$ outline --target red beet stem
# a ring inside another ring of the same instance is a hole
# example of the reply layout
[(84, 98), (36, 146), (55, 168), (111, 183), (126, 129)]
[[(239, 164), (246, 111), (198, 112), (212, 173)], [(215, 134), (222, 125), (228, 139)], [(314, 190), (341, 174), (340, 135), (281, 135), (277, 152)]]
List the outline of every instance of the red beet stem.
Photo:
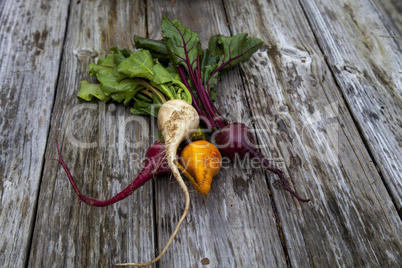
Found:
[(162, 143), (156, 143), (148, 149), (147, 154), (160, 153), (153, 156), (155, 157), (148, 157), (144, 167), (140, 173), (134, 181), (127, 187), (119, 193), (107, 200), (98, 200), (90, 198), (82, 194), (78, 188), (71, 173), (68, 168), (62, 157), (57, 140), (56, 139), (56, 144), (58, 152), (59, 159), (57, 159), (64, 169), (73, 188), (75, 192), (81, 200), (81, 201), (93, 206), (100, 207), (104, 207), (115, 203), (120, 201), (124, 199), (133, 193), (137, 189), (151, 179), (156, 175), (169, 173), (169, 168), (160, 161), (151, 161), (156, 159), (160, 160), (164, 159), (164, 150), (159, 152), (160, 148), (155, 149), (153, 147), (161, 145), (163, 147)]

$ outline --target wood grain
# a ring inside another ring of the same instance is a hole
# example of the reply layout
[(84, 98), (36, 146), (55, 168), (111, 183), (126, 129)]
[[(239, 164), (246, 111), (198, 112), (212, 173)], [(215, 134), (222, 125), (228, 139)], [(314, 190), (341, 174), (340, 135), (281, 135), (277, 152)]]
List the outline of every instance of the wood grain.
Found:
[(397, 0), (389, 0), (385, 1), (377, 0), (373, 0), (378, 10), (382, 14), (378, 14), (381, 20), (385, 20), (384, 24), (389, 30), (395, 34), (393, 36), (389, 36), (386, 38), (396, 38), (401, 40), (402, 36), (402, 2)]
[(232, 35), (245, 32), (264, 41), (264, 46), (247, 62), (224, 75), (218, 86), (219, 109), (229, 118), (252, 126), (262, 152), (284, 170), (292, 187), (303, 196), (313, 198), (311, 203), (301, 204), (277, 186), (275, 175), (228, 162), (213, 182), (210, 196), (204, 199), (193, 191), (190, 212), (172, 245), (156, 267), (400, 267), (402, 263), (401, 120), (401, 31), (400, 3), (396, 1), (363, 0), (321, 1), (304, 0), (200, 1), (143, 0), (137, 1), (3, 1), (0, 5), (0, 224), (0, 263), (7, 267), (111, 267), (118, 262), (147, 262), (156, 256), (171, 235), (184, 207), (184, 196), (173, 178), (166, 176), (148, 183), (125, 200), (110, 207), (98, 208), (80, 204), (56, 158), (55, 137), (59, 141), (63, 156), (83, 193), (93, 198), (106, 199), (127, 186), (140, 170), (145, 150), (158, 137), (155, 119), (131, 115), (123, 105), (96, 103), (79, 103), (76, 98), (80, 80), (96, 81), (87, 75), (87, 65), (108, 53), (112, 46), (132, 48), (134, 34), (161, 39), (160, 20), (165, 13), (199, 33), (204, 48), (212, 34)]
[[(202, 260), (208, 259), (211, 267), (286, 267), (286, 258), (277, 228), (275, 217), (270, 200), (264, 173), (258, 170), (253, 171), (237, 167), (227, 162), (217, 177), (213, 180), (211, 192), (207, 199), (203, 198), (196, 193), (191, 194), (192, 202), (189, 214), (178, 235), (171, 247), (160, 261), (160, 267), (202, 267)], [(156, 39), (161, 37), (161, 33), (155, 29), (160, 29), (160, 22), (163, 14), (167, 13), (171, 19), (176, 18), (199, 34), (203, 45), (206, 46), (210, 36), (219, 33), (230, 35), (225, 18), (223, 5), (216, 1), (185, 1), (167, 2), (150, 1), (148, 8), (148, 26), (151, 32), (150, 37)], [(184, 201), (183, 193), (172, 177), (171, 182), (164, 180), (157, 181), (157, 218), (159, 249), (166, 243), (182, 212)], [(244, 94), (237, 94), (244, 89), (238, 71), (233, 71), (221, 84), (222, 89), (218, 98), (221, 100), (222, 112), (231, 113), (234, 119), (241, 120), (249, 117)]]
[[(268, 155), (283, 159), (287, 171), (296, 190), (314, 200), (307, 205), (300, 205), (287, 198), (283, 192), (273, 190), (273, 195), (283, 228), (291, 265), (295, 267), (314, 266), (395, 266), (402, 261), (401, 250), (401, 222), (394, 205), (362, 141), (334, 80), (306, 19), (303, 10), (298, 1), (254, 1), (246, 3), (242, 1), (226, 1), (228, 17), (233, 34), (244, 32), (262, 38), (266, 45), (249, 63), (241, 64), (246, 86), (246, 92), (252, 113), (256, 117), (255, 128), (264, 132), (257, 132), (258, 139), (263, 146), (262, 151)], [(328, 31), (332, 27), (328, 26), (327, 31), (332, 37), (337, 35), (333, 32)], [(341, 17), (341, 12), (335, 12), (334, 17)], [(307, 12), (310, 17), (314, 17), (312, 10)], [(336, 45), (332, 50), (341, 48)]]
[(31, 244), (32, 233), (34, 225), (38, 194), (41, 179), (46, 143), (48, 135), (50, 118), (58, 75), (58, 68), (61, 56), (67, 15), (68, 1), (59, 1), (51, 5), (46, 1), (32, 1), (24, 3), (17, 1), (1, 1), (0, 6), (0, 142), (0, 224), (1, 228), (0, 243), (1, 252), (0, 261), (4, 267), (22, 267), (26, 265)]
[[(361, 0), (357, 1), (343, 1), (339, 3), (302, 1), (314, 32), (339, 86), (353, 117), (356, 122), (373, 157), (380, 170), (385, 183), (398, 209), (402, 212), (402, 122), (400, 116), (402, 108), (402, 59), (401, 40), (388, 37), (398, 35), (396, 34), (388, 17), (382, 16), (372, 1)], [(327, 14), (344, 14), (341, 20), (331, 16)]]
[(67, 179), (65, 172), (57, 162), (51, 159), (58, 158), (54, 140), (57, 135), (63, 156), (83, 193), (94, 198), (105, 199), (117, 193), (128, 185), (140, 170), (140, 165), (150, 142), (148, 117), (132, 116), (126, 107), (114, 104), (92, 103), (80, 104), (76, 98), (81, 80), (90, 79), (86, 72), (88, 64), (109, 52), (110, 47), (132, 48), (134, 33), (145, 35), (145, 7), (142, 1), (74, 1), (71, 6), (60, 76), (57, 91), (45, 164), (29, 266), (38, 267), (111, 267), (116, 263), (127, 260), (146, 261), (154, 256), (154, 219), (152, 182), (147, 184), (125, 200), (113, 206), (101, 208), (80, 204)]

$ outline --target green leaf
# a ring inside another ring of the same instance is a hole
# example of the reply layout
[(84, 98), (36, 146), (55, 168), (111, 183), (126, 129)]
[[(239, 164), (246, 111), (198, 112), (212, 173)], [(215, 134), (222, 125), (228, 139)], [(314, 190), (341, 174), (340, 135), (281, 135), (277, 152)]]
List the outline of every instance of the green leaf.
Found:
[(202, 75), (202, 79), (204, 86), (209, 80), (209, 86), (210, 88), (214, 87), (217, 83), (218, 82), (220, 73), (216, 72), (212, 78), (211, 75), (213, 72), (218, 66), (218, 64), (223, 53), (222, 52), (218, 45), (219, 41), (220, 35), (215, 35), (210, 38), (209, 43), (208, 49), (204, 49), (201, 64)]
[(114, 71), (115, 70), (110, 68), (106, 68), (104, 69), (100, 69), (97, 74), (97, 78), (101, 85), (101, 88), (104, 93), (108, 96), (110, 96), (115, 90), (119, 82), (116, 77)]
[(152, 79), (151, 84), (168, 97), (168, 99), (175, 99), (177, 98), (185, 100), (190, 104), (192, 103), (191, 95), (186, 87), (182, 82), (179, 74), (177, 68), (171, 67), (164, 67), (159, 63), (154, 66), (154, 72), (155, 74)]
[(210, 91), (210, 95), (213, 102), (215, 102), (217, 97), (217, 90), (214, 88), (213, 87)]
[(108, 54), (104, 57), (99, 58), (97, 62), (98, 63), (91, 63), (88, 68), (88, 73), (92, 76), (96, 76), (100, 70), (105, 69), (112, 69), (119, 65), (122, 61), (129, 57), (132, 52), (128, 49), (124, 49), (122, 50), (116, 47), (112, 47), (114, 48), (111, 48), (111, 53)]
[(142, 50), (140, 51), (135, 51), (127, 58), (120, 63), (117, 68), (117, 71), (131, 78), (137, 77), (146, 79), (151, 80), (154, 74), (153, 70), (154, 62), (151, 53), (147, 50)]
[(203, 52), (201, 60), (202, 79), (204, 84), (208, 80), (212, 72), (217, 68), (220, 57), (216, 55), (213, 53), (212, 53), (210, 49), (205, 49)]
[(153, 40), (142, 37), (135, 35), (134, 37), (135, 47), (137, 48), (141, 48), (149, 50), (154, 58), (162, 59), (164, 60), (169, 58), (168, 54), (168, 50), (166, 46), (162, 40)]
[(181, 24), (181, 22), (177, 20), (170, 20), (166, 15), (162, 18), (162, 22), (161, 26), (162, 30), (162, 35), (165, 40), (169, 55), (171, 60), (175, 66), (182, 65), (187, 71), (187, 72), (195, 70), (197, 66), (197, 57), (200, 53), (201, 49), (200, 43), (200, 39), (197, 33), (192, 32), (190, 29)]
[(130, 112), (135, 115), (148, 115), (150, 114), (140, 109), (134, 108), (130, 108)]
[(78, 99), (82, 101), (92, 101), (94, 97), (97, 99), (101, 101), (107, 102), (110, 98), (111, 97), (106, 96), (102, 91), (99, 84), (91, 84), (87, 81), (81, 81), (81, 88), (77, 96)]
[(219, 46), (219, 40), (221, 36), (222, 35), (218, 34), (213, 36), (212, 36), (209, 41), (208, 46), (208, 55), (210, 55), (218, 59), (216, 62), (217, 63), (222, 54), (222, 50)]
[(216, 35), (212, 37), (209, 42), (209, 48), (208, 50), (211, 55), (215, 57), (219, 56), (219, 61), (216, 68), (212, 71), (213, 65), (205, 66), (204, 71), (204, 80), (209, 75), (208, 81), (206, 82), (209, 87), (215, 86), (219, 79), (220, 74), (232, 68), (239, 63), (244, 61), (248, 61), (254, 52), (255, 52), (264, 44), (260, 39), (247, 37), (247, 34), (242, 33), (231, 37), (225, 37), (221, 35)]
[(157, 84), (162, 84), (172, 82), (174, 79), (174, 74), (164, 67), (159, 63), (158, 63), (154, 65), (153, 70), (154, 75), (152, 78), (152, 82), (156, 83)]
[(110, 86), (113, 88), (119, 81), (127, 77), (126, 75), (122, 74), (116, 72), (115, 68), (120, 60), (125, 59), (122, 51), (115, 47), (111, 49), (111, 53), (108, 54), (104, 57), (99, 59), (95, 65), (95, 63), (91, 63), (88, 68), (88, 73), (92, 76), (96, 76), (101, 83), (105, 88), (107, 92)]
[[(158, 60), (154, 60), (148, 50), (144, 50), (132, 52), (127, 49), (121, 50), (114, 46), (110, 53), (99, 59), (97, 63), (90, 63), (88, 70), (91, 76), (96, 76), (100, 84), (90, 84), (86, 81), (82, 81), (81, 91), (77, 97), (81, 100), (88, 101), (94, 100), (123, 102), (126, 105), (133, 103), (132, 112), (136, 114), (144, 114), (156, 116), (159, 108), (162, 104), (161, 100), (164, 100), (163, 93), (170, 98), (176, 98), (176, 87), (171, 85), (181, 85), (180, 76), (175, 68), (165, 68)], [(145, 90), (152, 93), (148, 95), (142, 91)]]
[(131, 55), (132, 51), (126, 48), (125, 48), (121, 50), (124, 56), (127, 58)]
[(97, 62), (98, 63), (91, 63), (88, 67), (88, 74), (91, 76), (97, 76), (98, 72), (105, 69), (112, 69), (115, 67), (114, 60), (114, 55), (113, 53), (109, 53), (111, 54), (107, 54), (104, 58), (99, 58)]
[(222, 55), (219, 63), (220, 67), (220, 72), (225, 71), (233, 67), (239, 63), (244, 61), (248, 61), (254, 52), (255, 52), (262, 47), (263, 43), (260, 39), (247, 37), (247, 34), (242, 33), (231, 37), (225, 37), (220, 35), (218, 39), (218, 46), (222, 49), (223, 55)]
[(130, 112), (137, 115), (151, 115), (155, 117), (157, 117), (159, 109), (162, 104), (158, 103), (149, 103), (144, 101), (138, 100), (136, 100), (134, 104), (134, 107), (130, 109)]
[(114, 65), (116, 66), (118, 65), (130, 55), (131, 53), (132, 52), (127, 49), (121, 50), (116, 47), (112, 47), (111, 50), (114, 56)]
[(135, 101), (142, 101), (150, 104), (152, 103), (152, 99), (147, 95), (140, 92), (140, 93), (137, 94), (134, 98)]
[(128, 105), (128, 104), (134, 97), (138, 92), (144, 88), (138, 81), (131, 79), (125, 79), (120, 82), (117, 85), (114, 89), (114, 91), (111, 95), (112, 99), (120, 103), (124, 101), (124, 105)]
[(165, 68), (168, 73), (169, 71), (169, 73), (173, 80), (180, 81), (181, 83), (181, 79), (178, 71), (176, 67), (170, 66)]

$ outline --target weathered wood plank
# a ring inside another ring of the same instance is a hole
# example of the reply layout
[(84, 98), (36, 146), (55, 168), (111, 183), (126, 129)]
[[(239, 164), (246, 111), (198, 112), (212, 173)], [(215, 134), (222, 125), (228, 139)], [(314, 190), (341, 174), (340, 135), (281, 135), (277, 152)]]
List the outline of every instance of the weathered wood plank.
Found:
[[(192, 201), (189, 214), (172, 245), (160, 262), (160, 267), (202, 267), (207, 258), (211, 267), (286, 267), (286, 255), (281, 244), (264, 174), (260, 171), (243, 170), (227, 162), (213, 182), (210, 195), (207, 199), (201, 197), (196, 193), (191, 194)], [(172, 3), (168, 1), (149, 1), (148, 11), (150, 39), (161, 39), (160, 22), (163, 14), (167, 13), (171, 19), (176, 18), (199, 34), (205, 48), (211, 35), (219, 33), (230, 35), (225, 18), (223, 6), (219, 1), (176, 1)], [(168, 180), (157, 180), (157, 208), (158, 246), (160, 250), (169, 238), (182, 212), (184, 199), (181, 189), (172, 177), (170, 184)], [(245, 96), (237, 92), (243, 90), (240, 74), (235, 69), (221, 84), (222, 90), (219, 97), (221, 101), (222, 111), (231, 114), (233, 119), (239, 120), (249, 117)]]
[[(257, 137), (263, 146), (262, 151), (273, 158), (277, 157), (283, 160), (295, 190), (314, 199), (307, 205), (298, 205), (280, 191), (273, 190), (273, 194), (284, 232), (291, 265), (295, 267), (359, 266), (397, 266), (402, 262), (401, 247), (401, 222), (394, 205), (362, 141), (322, 54), (309, 27), (303, 11), (298, 1), (257, 1), (252, 2), (238, 1), (224, 1), (233, 34), (241, 32), (247, 32), (264, 40), (266, 47), (256, 54), (252, 62), (241, 65), (247, 87), (246, 91), (253, 115), (257, 117), (254, 127), (264, 132), (257, 132)], [(324, 30), (323, 24), (317, 20), (317, 27), (333, 38), (341, 38), (340, 34), (349, 38), (355, 37), (352, 31), (335, 31), (329, 23)], [(333, 51), (350, 46), (346, 43), (342, 43), (343, 47), (336, 45), (327, 49)], [(318, 13), (317, 9), (312, 9), (306, 12), (311, 17)], [(334, 17), (343, 17), (342, 13), (336, 12)], [(361, 88), (362, 84), (355, 80), (356, 86)], [(321, 2), (320, 10), (326, 6)]]
[[(211, 266), (286, 266), (286, 258), (289, 254), (291, 266), (396, 266), (401, 263), (401, 223), (394, 206), (362, 141), (339, 91), (339, 86), (363, 133), (368, 127), (372, 134), (387, 136), (388, 119), (400, 120), (400, 44), (397, 39), (377, 37), (396, 33), (392, 29), (399, 26), (397, 12), (376, 2), (381, 14), (389, 13), (394, 25), (379, 15), (371, 1), (354, 5), (349, 1), (338, 7), (324, 1), (316, 5), (307, 1), (301, 1), (322, 47), (335, 74), (336, 84), (323, 58), (298, 1), (226, 1), (226, 10), (233, 33), (244, 31), (263, 39), (267, 45), (248, 63), (228, 74), (220, 84), (221, 109), (236, 121), (253, 119), (259, 140), (267, 156), (284, 161), (282, 166), (291, 178), (292, 186), (302, 194), (313, 198), (313, 204), (300, 205), (285, 192), (274, 189), (273, 176), (257, 170), (249, 171), (232, 168), (223, 169), (215, 181), (209, 199), (205, 201), (193, 192), (191, 212), (173, 245), (159, 266), (201, 266), (207, 257)], [(106, 53), (111, 46), (131, 47), (133, 34), (146, 35), (145, 17), (148, 17), (148, 30), (152, 38), (160, 37), (160, 19), (165, 11), (200, 33), (204, 46), (208, 37), (217, 32), (230, 35), (222, 5), (216, 1), (155, 1), (149, 1), (145, 15), (145, 2), (117, 1), (104, 2), (72, 1), (67, 39), (51, 126), (51, 131), (41, 187), (35, 231), (28, 266), (108, 266), (121, 261), (148, 261), (163, 247), (179, 218), (184, 199), (178, 185), (168, 178), (161, 178), (156, 184), (156, 203), (152, 200), (153, 190), (150, 183), (119, 205), (101, 209), (78, 204), (62, 168), (52, 159), (57, 157), (53, 136), (58, 136), (64, 157), (83, 192), (93, 197), (106, 198), (126, 186), (139, 169), (135, 164), (143, 158), (144, 150), (154, 137), (148, 135), (148, 118), (134, 117), (122, 106), (95, 104), (79, 105), (75, 98), (81, 79), (87, 79), (86, 70), (88, 64)], [(0, 1), (0, 105), (1, 155), (0, 160), (1, 188), (0, 224), (2, 232), (0, 261), (7, 266), (26, 266), (38, 192), (64, 34), (68, 3), (41, 2), (37, 3)], [(363, 124), (359, 101), (375, 110), (382, 102), (391, 104), (377, 113), (376, 128), (370, 120)], [(382, 142), (369, 150), (383, 162)], [(277, 229), (283, 227), (286, 244), (283, 249)], [(397, 204), (400, 184), (394, 188), (390, 182), (390, 188)], [(127, 148), (126, 142), (141, 142), (140, 148)], [(343, 83), (350, 81), (355, 92), (349, 92)], [(275, 207), (280, 215), (277, 223), (271, 206)], [(361, 42), (364, 30), (369, 33), (368, 41)], [(268, 186), (273, 192), (273, 200), (268, 197)], [(379, 57), (381, 66), (371, 62)], [(239, 80), (242, 73), (245, 85)], [(400, 182), (400, 174), (393, 179)], [(264, 182), (267, 175), (270, 185)]]
[(402, 214), (402, 122), (400, 117), (402, 110), (402, 60), (401, 39), (383, 37), (398, 35), (388, 17), (382, 15), (378, 10), (373, 2), (368, 0), (348, 1), (335, 3), (324, 1), (302, 1), (315, 34), (345, 99), (373, 157), (381, 170), (381, 174), (398, 209)]
[(382, 14), (382, 18), (384, 18), (386, 22), (384, 23), (387, 27), (391, 26), (389, 30), (393, 31), (392, 27), (393, 27), (397, 30), (394, 30), (396, 35), (394, 36), (387, 36), (389, 38), (397, 38), (401, 39), (402, 37), (402, 15), (401, 17), (402, 11), (402, 2), (398, 0), (373, 0), (373, 1), (376, 5), (379, 11), (380, 10)]
[(38, 194), (51, 115), (66, 23), (68, 1), (58, 1), (52, 4), (47, 1), (1, 1), (0, 6), (0, 149), (0, 227), (0, 246), (1, 250), (0, 261), (4, 267), (24, 267), (27, 262), (35, 217)]
[(52, 125), (41, 187), (38, 211), (29, 265), (33, 267), (112, 267), (115, 263), (129, 260), (146, 261), (154, 256), (154, 216), (152, 183), (148, 183), (131, 196), (118, 204), (104, 208), (91, 207), (85, 204), (78, 205), (78, 198), (73, 191), (61, 166), (53, 159), (57, 157), (54, 136), (58, 137), (64, 158), (83, 193), (95, 198), (106, 199), (126, 187), (136, 175), (150, 141), (148, 118), (131, 115), (125, 106), (112, 104), (108, 105), (90, 103), (80, 104), (76, 99), (80, 80), (90, 78), (86, 73), (88, 64), (105, 55), (114, 46), (132, 48), (134, 33), (146, 35), (145, 7), (143, 1), (73, 1), (71, 5), (64, 54), (52, 121)]

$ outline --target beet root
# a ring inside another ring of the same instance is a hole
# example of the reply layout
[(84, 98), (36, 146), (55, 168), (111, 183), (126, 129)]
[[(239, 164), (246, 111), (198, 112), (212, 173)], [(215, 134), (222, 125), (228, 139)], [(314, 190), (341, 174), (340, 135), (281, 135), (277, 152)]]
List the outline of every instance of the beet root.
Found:
[(63, 160), (59, 147), (57, 140), (56, 139), (56, 144), (58, 152), (59, 157), (58, 161), (62, 166), (67, 174), (69, 180), (75, 192), (81, 200), (83, 202), (93, 206), (100, 207), (104, 207), (115, 203), (120, 201), (124, 199), (133, 193), (133, 192), (155, 176), (158, 175), (169, 174), (171, 171), (167, 162), (165, 148), (163, 143), (159, 141), (154, 143), (147, 151), (146, 150), (144, 167), (142, 170), (129, 186), (111, 198), (107, 200), (98, 200), (90, 198), (82, 194), (78, 188), (67, 166)]
[(285, 174), (270, 161), (259, 151), (255, 147), (255, 140), (253, 135), (249, 127), (244, 124), (236, 122), (237, 123), (231, 123), (227, 125), (216, 133), (214, 142), (219, 149), (222, 155), (227, 157), (232, 160), (235, 160), (236, 154), (241, 157), (246, 157), (247, 155), (251, 159), (256, 158), (260, 161), (264, 170), (270, 171), (277, 175), (280, 179), (280, 183), (284, 189), (292, 194), (295, 198), (301, 202), (307, 202), (311, 199), (304, 199), (299, 196), (296, 192), (291, 189), (285, 177)]

